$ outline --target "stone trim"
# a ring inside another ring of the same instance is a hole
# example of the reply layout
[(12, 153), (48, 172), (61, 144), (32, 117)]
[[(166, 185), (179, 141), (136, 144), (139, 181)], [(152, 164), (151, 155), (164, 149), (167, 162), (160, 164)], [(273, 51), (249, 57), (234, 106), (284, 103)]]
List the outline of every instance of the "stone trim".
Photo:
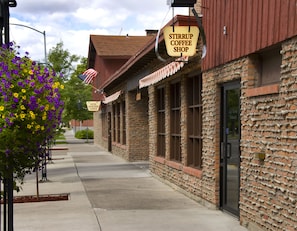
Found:
[(264, 95), (275, 94), (279, 93), (279, 84), (272, 84), (274, 85), (269, 85), (255, 88), (249, 89), (246, 90), (246, 97), (262, 96)]

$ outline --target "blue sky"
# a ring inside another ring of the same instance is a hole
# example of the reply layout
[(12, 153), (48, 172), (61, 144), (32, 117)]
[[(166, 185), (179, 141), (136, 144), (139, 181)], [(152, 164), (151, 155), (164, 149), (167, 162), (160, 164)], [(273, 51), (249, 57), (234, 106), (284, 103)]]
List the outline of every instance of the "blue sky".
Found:
[[(167, 23), (172, 17), (172, 12), (167, 4), (167, 0), (151, 0), (147, 1), (127, 0), (90, 0), (86, 1), (78, 0), (48, 0), (44, 1), (34, 0), (17, 0), (17, 7), (10, 9), (10, 22), (30, 26), (42, 32), (46, 31), (46, 40), (47, 52), (59, 42), (64, 42), (64, 48), (71, 52), (69, 53), (87, 57), (88, 53), (89, 38), (90, 34), (113, 35), (145, 35), (145, 29), (158, 29), (162, 26), (162, 22)], [(10, 28), (10, 39), (15, 42), (21, 47), (21, 51), (28, 51), (33, 60), (44, 61), (44, 51), (43, 34), (24, 27), (11, 25)], [(174, 8), (174, 15), (179, 14), (188, 15), (188, 8)]]

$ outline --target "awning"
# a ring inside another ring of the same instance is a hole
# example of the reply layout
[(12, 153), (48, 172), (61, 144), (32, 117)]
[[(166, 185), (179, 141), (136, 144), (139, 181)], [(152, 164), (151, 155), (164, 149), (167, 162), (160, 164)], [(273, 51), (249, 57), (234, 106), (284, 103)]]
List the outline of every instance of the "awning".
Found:
[(102, 102), (105, 104), (107, 104), (114, 101), (118, 99), (122, 91), (121, 90), (105, 98), (106, 99)]
[(143, 88), (156, 83), (174, 74), (180, 70), (188, 60), (188, 57), (187, 56), (176, 59), (176, 61), (170, 63), (162, 68), (158, 70), (139, 80), (139, 88)]

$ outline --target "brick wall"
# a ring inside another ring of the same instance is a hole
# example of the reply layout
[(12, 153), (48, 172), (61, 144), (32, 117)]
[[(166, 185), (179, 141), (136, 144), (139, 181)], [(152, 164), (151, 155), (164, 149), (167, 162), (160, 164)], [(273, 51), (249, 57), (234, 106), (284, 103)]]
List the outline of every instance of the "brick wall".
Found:
[(136, 101), (136, 96), (137, 92), (135, 91), (128, 92), (126, 97), (127, 117), (127, 128), (128, 156), (128, 160), (130, 161), (149, 160), (148, 139), (148, 95), (146, 89), (141, 91), (141, 99)]
[(99, 112), (95, 112), (93, 113), (94, 131), (94, 144), (102, 147), (106, 149), (107, 149), (107, 139), (103, 138), (102, 133), (102, 113), (100, 110)]
[[(125, 159), (129, 161), (135, 161), (148, 160), (149, 153), (148, 148), (148, 111), (147, 107), (148, 101), (147, 91), (143, 90), (141, 100), (137, 101), (136, 98), (136, 91), (132, 91), (124, 94), (126, 95), (121, 96), (121, 100), (125, 99), (126, 105), (126, 144), (124, 144), (123, 139), (123, 133), (120, 134), (120, 143), (116, 142), (112, 142), (112, 153)], [(105, 114), (102, 111), (94, 113), (94, 143), (106, 149), (108, 148), (108, 143), (107, 134), (104, 138), (102, 135), (102, 121), (104, 116), (107, 116), (107, 112), (112, 112), (112, 105), (105, 106)], [(107, 130), (107, 119), (105, 119), (105, 127)], [(121, 125), (122, 127), (124, 122), (125, 121), (121, 121)], [(112, 131), (113, 129), (113, 121), (112, 123)], [(121, 115), (121, 120), (124, 118)], [(111, 116), (113, 120), (113, 113)]]
[[(217, 204), (219, 192), (219, 158), (220, 104), (219, 84), (230, 81), (240, 79), (242, 88), (241, 99), (241, 160), (240, 215), (241, 223), (253, 231), (266, 230), (297, 230), (297, 224), (296, 212), (297, 198), (296, 173), (297, 167), (297, 68), (297, 37), (282, 44), (282, 62), (280, 83), (256, 88), (259, 74), (256, 68), (258, 60), (253, 55), (230, 63), (207, 72), (203, 74), (203, 179), (202, 197)], [(264, 162), (259, 159), (259, 154), (265, 154)]]
[[(162, 84), (165, 88), (165, 134), (166, 132), (165, 143), (166, 149), (165, 158), (159, 157), (157, 155), (157, 105), (156, 86), (149, 86), (149, 140), (150, 162), (150, 169), (153, 174), (194, 199), (209, 207), (214, 208), (218, 206), (218, 194), (217, 190), (218, 178), (218, 171), (220, 170), (215, 169), (216, 163), (214, 160), (214, 143), (213, 136), (218, 133), (213, 132), (213, 124), (209, 125), (211, 129), (207, 128), (207, 130), (212, 130), (212, 135), (205, 133), (206, 137), (206, 141), (210, 135), (211, 144), (208, 151), (203, 151), (203, 167), (202, 171), (188, 166), (186, 165), (187, 161), (187, 110), (186, 97), (187, 93), (186, 88), (186, 77), (195, 73), (198, 75), (199, 69), (200, 55), (197, 59), (191, 63), (184, 70), (180, 72), (174, 77), (170, 77)], [(181, 152), (182, 158), (181, 162), (170, 161), (170, 96), (170, 82), (178, 78), (181, 83)], [(207, 117), (210, 115), (209, 121), (215, 121), (216, 108), (212, 106), (215, 102), (208, 106), (209, 101), (205, 101), (203, 104), (203, 111), (207, 106), (207, 110), (214, 110), (214, 116), (211, 112), (203, 117), (208, 121)], [(216, 99), (216, 90), (210, 89), (210, 93), (206, 89), (206, 94), (211, 94), (212, 95), (211, 99)], [(214, 79), (212, 84), (215, 84)], [(208, 145), (206, 142), (206, 148)], [(209, 83), (211, 87), (213, 86)]]
[(220, 85), (223, 83), (238, 80), (246, 74), (246, 60), (242, 59), (225, 65), (207, 72), (203, 73), (203, 91), (202, 95), (203, 103), (203, 143), (203, 182), (202, 197), (219, 207), (220, 173), (220, 119), (220, 105), (221, 99), (220, 92), (221, 94)]
[[(169, 137), (166, 141), (166, 158), (157, 157), (157, 138), (156, 134), (157, 126), (156, 94), (154, 85), (149, 87), (149, 144), (151, 168), (152, 173), (158, 176), (196, 199), (201, 198), (201, 202), (207, 202), (215, 207), (219, 205), (220, 187), (220, 176), (219, 172), (220, 156), (220, 86), (224, 83), (236, 80), (241, 81), (241, 162), (240, 199), (240, 222), (252, 231), (267, 230), (297, 230), (297, 142), (297, 38), (282, 43), (282, 61), (280, 83), (257, 88), (259, 76), (257, 69), (258, 61), (254, 55), (240, 59), (203, 73), (203, 166), (202, 171), (192, 171), (184, 166), (184, 160), (179, 163), (169, 161)], [(259, 160), (259, 154), (265, 154), (265, 161)], [(168, 88), (168, 83), (164, 83), (167, 97), (169, 93)], [(187, 117), (182, 106), (182, 121)], [(182, 144), (182, 153), (186, 148)], [(170, 120), (167, 112), (166, 121)], [(183, 128), (182, 135), (187, 130)], [(183, 91), (183, 80), (182, 82), (182, 95)], [(170, 127), (167, 121), (166, 127)], [(166, 134), (170, 133), (167, 128)]]
[[(282, 44), (282, 53), (281, 80), (279, 86), (274, 85), (261, 88), (260, 91), (253, 85), (256, 81), (256, 75), (248, 75), (243, 79), (242, 100), (242, 143), (241, 202), (241, 220), (248, 226), (250, 230), (297, 230), (297, 183), (296, 179), (297, 175), (297, 66), (297, 37)], [(254, 72), (254, 60), (251, 56), (249, 60), (250, 73)], [(265, 160), (261, 161), (257, 157), (260, 153), (265, 155)]]

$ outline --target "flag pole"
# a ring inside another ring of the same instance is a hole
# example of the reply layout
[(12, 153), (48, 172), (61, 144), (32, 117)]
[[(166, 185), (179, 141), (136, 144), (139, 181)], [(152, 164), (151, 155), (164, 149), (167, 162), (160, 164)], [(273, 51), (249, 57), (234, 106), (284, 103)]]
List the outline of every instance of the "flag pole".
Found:
[(99, 89), (94, 86), (90, 84), (87, 85), (91, 86), (95, 91), (95, 92), (99, 92), (101, 90)]

